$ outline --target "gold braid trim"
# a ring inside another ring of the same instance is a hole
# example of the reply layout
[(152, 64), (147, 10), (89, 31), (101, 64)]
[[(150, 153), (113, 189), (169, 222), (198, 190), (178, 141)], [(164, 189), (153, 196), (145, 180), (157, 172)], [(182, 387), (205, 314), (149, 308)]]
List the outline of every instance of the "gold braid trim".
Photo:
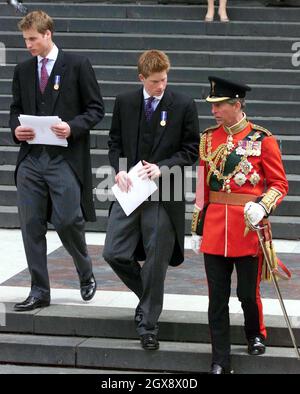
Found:
[(276, 204), (280, 197), (282, 197), (282, 193), (275, 188), (271, 187), (266, 193), (258, 204), (262, 205), (268, 215), (276, 208)]
[(198, 224), (200, 213), (201, 211), (195, 204), (194, 209), (192, 216), (191, 229), (192, 234), (196, 234), (196, 232)]
[(253, 130), (255, 130), (260, 131), (264, 133), (268, 136), (272, 136), (272, 134), (269, 130), (264, 128), (264, 127), (254, 124), (253, 125)]
[[(204, 133), (201, 137), (199, 149), (199, 153), (200, 159), (208, 163), (213, 162), (215, 168), (223, 155), (227, 145), (223, 144), (219, 145), (217, 149), (209, 154), (206, 153), (207, 149), (207, 139), (209, 139), (209, 144), (211, 144), (211, 141), (212, 129), (207, 129), (207, 133)], [(209, 169), (206, 181), (208, 186), (209, 185), (209, 181), (213, 171), (209, 165)]]
[(205, 129), (202, 133), (202, 134), (209, 133), (207, 132), (212, 131), (220, 127), (220, 125), (216, 124), (218, 125), (211, 126)]

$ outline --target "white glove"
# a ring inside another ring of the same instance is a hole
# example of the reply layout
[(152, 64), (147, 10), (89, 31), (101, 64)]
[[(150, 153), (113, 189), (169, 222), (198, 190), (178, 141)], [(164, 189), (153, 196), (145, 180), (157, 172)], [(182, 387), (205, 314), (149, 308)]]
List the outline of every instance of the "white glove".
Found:
[(254, 202), (249, 201), (251, 202), (246, 203), (244, 209), (244, 213), (249, 221), (251, 225), (255, 226), (262, 220), (265, 215), (265, 211), (263, 207), (259, 204)]
[(202, 239), (202, 237), (198, 235), (194, 234), (193, 234), (191, 238), (191, 249), (196, 253), (194, 254), (199, 254), (200, 252), (200, 246)]

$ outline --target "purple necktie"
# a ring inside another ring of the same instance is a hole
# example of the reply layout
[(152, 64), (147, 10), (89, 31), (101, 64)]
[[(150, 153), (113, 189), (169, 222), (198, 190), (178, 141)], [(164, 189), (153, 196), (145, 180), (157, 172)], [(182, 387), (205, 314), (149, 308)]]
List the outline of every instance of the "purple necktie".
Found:
[(40, 85), (40, 90), (42, 94), (43, 94), (48, 82), (48, 75), (46, 67), (48, 60), (47, 58), (44, 58), (41, 60), (42, 64), (41, 70)]
[(146, 100), (145, 107), (145, 113), (146, 119), (149, 123), (150, 122), (152, 115), (154, 111), (152, 107), (152, 103), (155, 98), (155, 97), (152, 96), (150, 97)]

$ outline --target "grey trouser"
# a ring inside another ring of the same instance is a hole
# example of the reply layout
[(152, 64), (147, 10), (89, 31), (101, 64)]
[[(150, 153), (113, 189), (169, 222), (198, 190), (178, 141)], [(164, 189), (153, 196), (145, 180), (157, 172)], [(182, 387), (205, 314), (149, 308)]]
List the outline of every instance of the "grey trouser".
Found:
[[(157, 322), (162, 310), (163, 304), (164, 282), (168, 266), (172, 255), (175, 242), (175, 232), (170, 219), (162, 204), (158, 202), (146, 201), (130, 215), (126, 216), (118, 202), (114, 202), (108, 222), (106, 239), (103, 256), (123, 282), (137, 295), (140, 301), (138, 307), (139, 311), (143, 316), (137, 327), (137, 331), (140, 336), (146, 333), (157, 334), (158, 330)], [(146, 260), (142, 266), (135, 260), (134, 253), (141, 237), (146, 256)]]
[(60, 154), (52, 159), (44, 149), (39, 158), (29, 155), (20, 163), (17, 174), (17, 193), (19, 214), (23, 239), (28, 266), (31, 276), (31, 291), (30, 295), (41, 298), (50, 298), (50, 287), (47, 266), (47, 249), (46, 240), (48, 209), (50, 201), (52, 206), (51, 215), (51, 222), (55, 228), (64, 246), (72, 257), (81, 281), (89, 279), (92, 273), (92, 263), (87, 251), (84, 230), (85, 224), (80, 204), (81, 194), (80, 184), (69, 165)]

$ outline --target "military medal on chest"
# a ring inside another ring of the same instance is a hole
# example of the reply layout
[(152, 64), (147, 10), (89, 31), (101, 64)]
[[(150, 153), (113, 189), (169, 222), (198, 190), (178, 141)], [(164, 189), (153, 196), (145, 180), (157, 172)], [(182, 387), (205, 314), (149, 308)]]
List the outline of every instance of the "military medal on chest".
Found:
[(261, 141), (245, 140), (240, 140), (242, 141), (238, 141), (238, 145), (236, 150), (236, 154), (242, 156), (246, 155), (249, 156), (260, 156), (261, 154)]
[(246, 159), (244, 160), (240, 163), (240, 168), (242, 173), (246, 175), (248, 175), (251, 171), (253, 167), (253, 165)]
[(259, 183), (260, 179), (260, 175), (255, 171), (254, 170), (253, 175), (252, 173), (249, 179), (250, 183), (254, 186), (258, 183)]

